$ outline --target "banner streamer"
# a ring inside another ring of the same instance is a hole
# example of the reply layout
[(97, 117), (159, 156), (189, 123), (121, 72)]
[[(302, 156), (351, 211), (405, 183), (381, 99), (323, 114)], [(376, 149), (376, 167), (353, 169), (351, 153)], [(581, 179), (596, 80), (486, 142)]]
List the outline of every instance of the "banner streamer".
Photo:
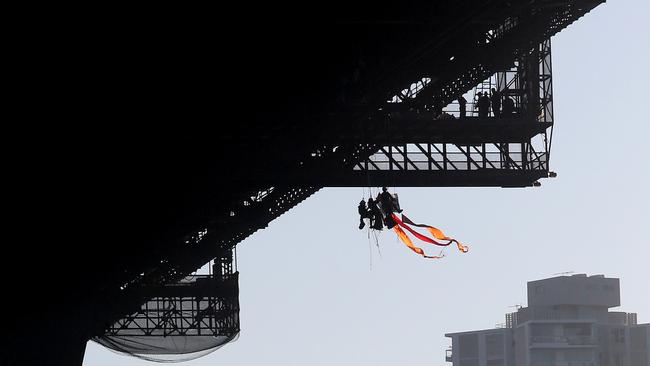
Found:
[(466, 253), (469, 251), (469, 247), (461, 243), (457, 240), (452, 238), (445, 235), (441, 230), (429, 225), (423, 224), (418, 224), (414, 222), (404, 215), (402, 215), (402, 219), (403, 223), (414, 226), (418, 227), (422, 227), (428, 230), (436, 239), (443, 240), (447, 240), (451, 243), (455, 243), (461, 252)]
[[(427, 256), (421, 248), (415, 246), (411, 240), (407, 235), (402, 228), (406, 229), (416, 237), (422, 241), (439, 246), (445, 247), (450, 245), (451, 243), (455, 243), (460, 251), (466, 254), (469, 250), (468, 246), (463, 245), (455, 239), (447, 236), (440, 230), (429, 225), (415, 223), (403, 214), (401, 220), (392, 212), (390, 217), (396, 224), (393, 228), (400, 240), (412, 250), (426, 258), (441, 258), (445, 255), (437, 256)], [(439, 242), (420, 233), (411, 228), (409, 225), (425, 228), (437, 239), (448, 241), (445, 243)]]
[(401, 241), (414, 252), (421, 255), (425, 258), (434, 259), (439, 259), (445, 256), (444, 255), (438, 256), (430, 256), (425, 254), (423, 249), (415, 246), (411, 240), (403, 230), (397, 225), (392, 228), (398, 236)]
[[(441, 243), (434, 240), (417, 232), (408, 226), (393, 213), (394, 214), (391, 214), (392, 219), (400, 226), (406, 229), (414, 235), (419, 239), (428, 243), (440, 246), (448, 246), (450, 245), (452, 241), (451, 240), (446, 243)], [(403, 220), (404, 219), (404, 215), (402, 215)]]

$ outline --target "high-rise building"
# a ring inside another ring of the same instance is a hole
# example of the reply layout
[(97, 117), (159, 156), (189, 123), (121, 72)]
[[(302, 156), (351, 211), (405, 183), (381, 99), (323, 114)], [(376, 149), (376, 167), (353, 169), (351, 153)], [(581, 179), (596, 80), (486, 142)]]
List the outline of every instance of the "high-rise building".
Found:
[(499, 328), (446, 334), (452, 341), (452, 348), (447, 351), (446, 360), (456, 366), (650, 366), (650, 324), (637, 324), (636, 313), (613, 312), (608, 309), (620, 306), (620, 290), (619, 279), (595, 275), (576, 274), (571, 276), (563, 276), (528, 282), (528, 306), (506, 315), (505, 327)]

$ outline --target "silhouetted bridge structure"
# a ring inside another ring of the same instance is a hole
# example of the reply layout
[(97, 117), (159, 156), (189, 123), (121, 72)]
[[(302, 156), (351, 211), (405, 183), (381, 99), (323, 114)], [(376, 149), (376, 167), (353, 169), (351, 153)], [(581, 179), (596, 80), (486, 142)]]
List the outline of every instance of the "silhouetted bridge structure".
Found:
[[(53, 330), (70, 323), (74, 329), (46, 350), (71, 364), (81, 364), (85, 342), (92, 337), (110, 347), (145, 356), (167, 349), (166, 336), (216, 340), (182, 352), (201, 352), (232, 340), (239, 332), (237, 272), (233, 264), (233, 250), (237, 244), (324, 187), (380, 186), (439, 187), (530, 187), (548, 176), (554, 119), (550, 38), (605, 0), (533, 0), (521, 1), (414, 2), (382, 9), (372, 4), (348, 5), (321, 14), (323, 19), (289, 22), (286, 17), (272, 21), (286, 26), (273, 26), (260, 15), (249, 21), (259, 29), (252, 38), (220, 45), (218, 60), (232, 59), (220, 67), (206, 61), (182, 63), (183, 67), (220, 73), (215, 79), (223, 92), (206, 101), (203, 89), (174, 101), (179, 111), (161, 112), (160, 117), (219, 121), (214, 134), (199, 126), (160, 136), (153, 132), (144, 139), (119, 140), (119, 148), (96, 162), (107, 170), (106, 178), (123, 189), (108, 194), (98, 205), (121, 211), (112, 223), (99, 222), (93, 246), (102, 253), (81, 264), (56, 252), (59, 263), (46, 268), (58, 282), (82, 273), (85, 277), (62, 292), (66, 300), (39, 314)], [(458, 118), (456, 96), (494, 88), (515, 101), (515, 113), (500, 117), (478, 117), (469, 100), (467, 118)], [(435, 118), (428, 107), (434, 98), (441, 100), (451, 118)], [(190, 277), (193, 272), (215, 259), (211, 276)], [(24, 348), (16, 345), (17, 352), (7, 354), (9, 360), (21, 360)], [(207, 38), (186, 41), (198, 48)], [(297, 32), (310, 41), (294, 42)], [(192, 50), (186, 58), (201, 60)], [(201, 78), (199, 71), (192, 71), (191, 79)], [(193, 114), (200, 104), (205, 115)], [(165, 47), (182, 47), (180, 42)]]

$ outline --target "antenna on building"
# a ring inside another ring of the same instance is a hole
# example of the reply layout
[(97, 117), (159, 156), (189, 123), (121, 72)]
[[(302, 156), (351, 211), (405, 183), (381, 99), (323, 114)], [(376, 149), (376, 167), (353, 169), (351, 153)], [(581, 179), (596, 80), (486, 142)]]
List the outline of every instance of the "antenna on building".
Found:
[(566, 275), (576, 273), (573, 271), (565, 271), (567, 272), (562, 272), (551, 274), (555, 276), (556, 275)]

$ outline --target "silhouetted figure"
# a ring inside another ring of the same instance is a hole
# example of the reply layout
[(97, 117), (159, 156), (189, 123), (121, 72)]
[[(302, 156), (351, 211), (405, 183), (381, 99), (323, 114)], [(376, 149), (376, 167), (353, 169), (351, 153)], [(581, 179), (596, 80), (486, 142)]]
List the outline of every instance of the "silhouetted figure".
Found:
[(381, 205), (382, 210), (386, 216), (393, 212), (392, 199), (392, 195), (388, 192), (386, 187), (382, 187), (382, 192), (378, 194), (377, 199)]
[(460, 118), (464, 118), (466, 115), (466, 104), (467, 102), (465, 98), (461, 95), (460, 94), (457, 98), (458, 104), (459, 104), (459, 108)]
[(495, 117), (499, 118), (501, 113), (501, 93), (495, 90), (495, 88), (492, 88), (492, 92), (490, 97), (492, 110)]
[(388, 192), (386, 187), (382, 187), (382, 192), (377, 196), (377, 200), (381, 204), (381, 208), (384, 213), (385, 217), (387, 217), (395, 211), (399, 213), (403, 211), (397, 207), (394, 202), (395, 198)]
[(362, 199), (359, 204), (358, 207), (358, 211), (360, 218), (360, 222), (359, 227), (360, 231), (364, 226), (365, 228), (365, 223), (364, 219), (369, 217), (369, 211), (366, 205), (366, 201)]
[(368, 203), (368, 211), (370, 218), (370, 228), (377, 230), (383, 230), (383, 220), (381, 212), (373, 198), (369, 198)]
[(488, 117), (489, 114), (490, 100), (486, 91), (483, 95), (483, 93), (479, 92), (478, 95), (478, 102), (479, 117)]
[(512, 115), (514, 112), (514, 100), (508, 96), (506, 96), (503, 102), (503, 106), (502, 115), (507, 117)]

